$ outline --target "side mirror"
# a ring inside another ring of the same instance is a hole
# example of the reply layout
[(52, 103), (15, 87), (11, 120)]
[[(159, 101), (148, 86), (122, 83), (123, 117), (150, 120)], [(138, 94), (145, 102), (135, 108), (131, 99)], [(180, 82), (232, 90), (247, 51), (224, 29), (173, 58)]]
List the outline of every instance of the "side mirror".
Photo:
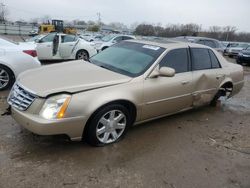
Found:
[(162, 67), (158, 70), (156, 69), (150, 74), (149, 78), (155, 78), (159, 76), (166, 77), (173, 77), (175, 74), (175, 70), (173, 68), (167, 67)]

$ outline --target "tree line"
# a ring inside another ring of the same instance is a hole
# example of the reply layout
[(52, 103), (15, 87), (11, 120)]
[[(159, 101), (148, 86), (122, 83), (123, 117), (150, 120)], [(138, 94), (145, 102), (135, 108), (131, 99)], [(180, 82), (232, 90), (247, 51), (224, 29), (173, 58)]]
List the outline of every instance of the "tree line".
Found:
[(159, 25), (156, 26), (151, 24), (141, 24), (136, 27), (134, 33), (137, 35), (148, 36), (167, 37), (172, 38), (170, 37), (185, 36), (196, 36), (213, 38), (222, 41), (233, 41), (246, 42), (250, 42), (250, 33), (246, 32), (237, 32), (237, 28), (233, 26), (219, 27), (221, 26), (213, 26), (211, 27), (207, 30), (203, 30), (201, 25), (190, 23), (192, 24), (170, 24), (165, 27), (163, 27)]

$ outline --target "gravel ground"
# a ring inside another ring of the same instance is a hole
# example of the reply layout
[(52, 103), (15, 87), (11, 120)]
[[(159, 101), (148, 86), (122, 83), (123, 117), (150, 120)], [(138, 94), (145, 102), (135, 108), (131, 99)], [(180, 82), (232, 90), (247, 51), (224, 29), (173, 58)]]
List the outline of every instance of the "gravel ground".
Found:
[[(0, 117), (0, 188), (8, 188), (17, 187), (21, 188), (42, 187), (63, 187), (67, 188), (78, 187), (145, 187), (190, 188), (250, 188), (250, 182), (250, 71), (250, 67), (245, 67), (245, 85), (241, 92), (230, 100), (223, 102), (216, 107), (204, 107), (137, 126), (131, 128), (125, 138), (121, 142), (101, 148), (95, 148), (80, 142), (71, 142), (57, 136), (37, 136), (22, 128), (9, 116)], [(0, 114), (7, 107), (6, 100), (9, 91), (0, 92)]]

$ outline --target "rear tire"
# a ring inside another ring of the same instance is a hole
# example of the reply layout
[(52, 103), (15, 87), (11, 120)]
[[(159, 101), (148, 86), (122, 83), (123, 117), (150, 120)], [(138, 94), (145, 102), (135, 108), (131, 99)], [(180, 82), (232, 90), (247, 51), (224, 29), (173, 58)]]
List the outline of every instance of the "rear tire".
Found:
[(0, 91), (1, 91), (5, 90), (9, 88), (13, 85), (15, 81), (15, 77), (12, 71), (7, 67), (3, 65), (0, 65)]
[(212, 101), (210, 102), (210, 106), (214, 106), (214, 108), (217, 104), (217, 102), (220, 98), (221, 97), (226, 97), (227, 99), (230, 98), (233, 88), (230, 86), (229, 87), (227, 83), (226, 85), (222, 86), (214, 97)]
[(81, 60), (88, 61), (89, 59), (89, 55), (87, 51), (83, 50), (79, 50), (76, 55), (76, 60)]
[(112, 105), (105, 106), (96, 112), (91, 119), (86, 128), (85, 136), (86, 138), (86, 142), (91, 145), (94, 146), (103, 146), (117, 142), (123, 138), (127, 131), (129, 126), (131, 123), (131, 118), (128, 109), (122, 105), (118, 104), (110, 104)]

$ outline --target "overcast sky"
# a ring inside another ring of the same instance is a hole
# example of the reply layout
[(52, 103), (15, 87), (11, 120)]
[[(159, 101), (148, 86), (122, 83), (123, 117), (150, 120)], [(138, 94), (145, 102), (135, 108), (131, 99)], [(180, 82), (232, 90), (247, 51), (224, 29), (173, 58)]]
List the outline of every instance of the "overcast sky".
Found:
[(77, 19), (88, 21), (89, 20), (97, 20), (97, 12), (101, 12), (101, 18), (104, 23), (115, 22), (122, 22), (129, 25), (135, 22), (160, 23), (164, 26), (169, 23), (176, 24), (196, 23), (201, 24), (204, 29), (214, 25), (223, 26), (229, 25), (237, 27), (239, 31), (245, 31), (250, 32), (250, 0), (44, 0), (40, 1), (32, 0), (0, 0), (2, 2), (9, 8), (9, 18), (13, 20), (23, 19), (28, 20), (32, 18), (41, 17), (45, 15), (50, 15), (51, 18), (70, 20)]

